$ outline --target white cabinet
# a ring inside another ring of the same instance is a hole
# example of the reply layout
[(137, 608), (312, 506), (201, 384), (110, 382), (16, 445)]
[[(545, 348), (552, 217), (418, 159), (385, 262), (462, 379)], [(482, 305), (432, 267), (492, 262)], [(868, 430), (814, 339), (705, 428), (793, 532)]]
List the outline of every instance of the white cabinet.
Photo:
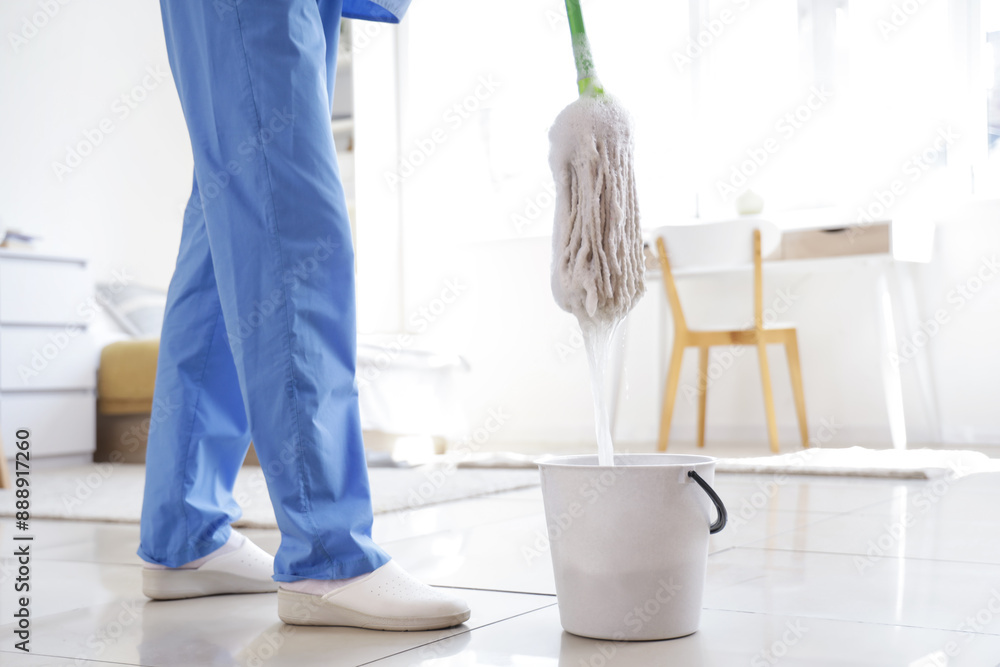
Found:
[(62, 325), (86, 322), (87, 315), (93, 313), (93, 286), (89, 278), (84, 260), (70, 261), (59, 259), (26, 259), (27, 253), (0, 253), (0, 324)]
[(24, 427), (32, 432), (32, 454), (37, 457), (90, 454), (95, 450), (95, 421), (96, 353), (88, 324), (94, 315), (93, 287), (86, 261), (78, 258), (0, 250), (0, 429), (7, 458), (13, 457), (14, 432)]
[(94, 358), (93, 345), (86, 327), (81, 325), (58, 327), (24, 326), (0, 326), (0, 349), (4, 359), (0, 362), (0, 391), (4, 392), (24, 390), (31, 391), (43, 390), (94, 389)]
[(93, 391), (49, 391), (45, 392), (4, 392), (0, 398), (0, 422), (4, 430), (4, 442), (7, 458), (13, 458), (14, 450), (11, 446), (16, 430), (27, 427), (31, 432), (31, 450), (34, 457), (65, 455), (72, 454), (92, 454), (96, 440), (96, 411)]

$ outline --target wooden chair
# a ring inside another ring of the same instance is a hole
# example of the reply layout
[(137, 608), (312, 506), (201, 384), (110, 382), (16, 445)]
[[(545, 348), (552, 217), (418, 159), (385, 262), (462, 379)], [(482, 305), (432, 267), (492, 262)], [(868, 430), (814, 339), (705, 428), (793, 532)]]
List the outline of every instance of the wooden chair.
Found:
[(796, 332), (794, 328), (765, 328), (763, 315), (761, 231), (755, 227), (753, 231), (753, 328), (738, 330), (693, 330), (688, 328), (683, 312), (671, 269), (671, 264), (663, 237), (664, 229), (658, 230), (656, 242), (658, 258), (662, 270), (664, 286), (673, 317), (674, 339), (662, 408), (658, 450), (665, 451), (667, 447), (674, 405), (676, 398), (684, 350), (689, 347), (697, 347), (699, 351), (698, 394), (698, 447), (704, 447), (709, 350), (713, 346), (736, 345), (751, 345), (757, 348), (762, 378), (764, 401), (771, 452), (778, 453), (779, 445), (766, 346), (779, 343), (785, 346), (803, 448), (808, 446), (808, 435), (804, 397)]

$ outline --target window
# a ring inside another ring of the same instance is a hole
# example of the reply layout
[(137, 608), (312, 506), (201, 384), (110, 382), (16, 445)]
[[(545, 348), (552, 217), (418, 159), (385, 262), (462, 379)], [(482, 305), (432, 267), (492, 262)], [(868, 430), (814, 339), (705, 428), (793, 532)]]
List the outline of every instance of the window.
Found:
[(941, 190), (937, 174), (958, 137), (951, 119), (952, 51), (946, 3), (827, 0), (742, 1), (698, 0), (708, 21), (729, 19), (715, 41), (707, 46), (692, 71), (697, 92), (697, 123), (699, 138), (699, 213), (704, 217), (734, 216), (733, 199), (746, 188), (763, 195), (767, 212), (834, 207), (850, 220), (896, 182), (901, 186), (883, 215), (890, 218), (902, 209), (922, 207), (926, 199)]
[(1000, 2), (983, 0), (976, 9), (975, 3), (966, 9), (970, 37), (967, 49), (973, 70), (971, 98), (973, 103), (981, 101), (985, 110), (984, 118), (974, 113), (972, 119), (978, 129), (985, 127), (985, 132), (978, 133), (978, 139), (984, 142), (983, 156), (974, 165), (975, 194), (979, 196), (1000, 196)]

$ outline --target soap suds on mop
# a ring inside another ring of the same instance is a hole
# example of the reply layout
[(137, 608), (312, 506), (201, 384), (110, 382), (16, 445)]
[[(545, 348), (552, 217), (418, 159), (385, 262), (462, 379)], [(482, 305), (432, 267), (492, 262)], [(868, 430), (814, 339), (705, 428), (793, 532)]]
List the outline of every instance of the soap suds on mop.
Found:
[(553, 238), (552, 291), (559, 306), (582, 320), (620, 321), (644, 293), (644, 263), (633, 167), (633, 143), (630, 115), (611, 95), (595, 98), (583, 97), (573, 102), (560, 113), (550, 131), (550, 164), (556, 183), (556, 208)]
[(561, 112), (550, 130), (550, 164), (556, 184), (556, 211), (553, 235), (552, 291), (558, 305), (578, 318), (584, 336), (591, 376), (600, 465), (614, 465), (604, 380), (611, 338), (615, 329), (644, 293), (644, 259), (634, 177), (632, 125), (629, 113), (610, 95), (580, 97)]

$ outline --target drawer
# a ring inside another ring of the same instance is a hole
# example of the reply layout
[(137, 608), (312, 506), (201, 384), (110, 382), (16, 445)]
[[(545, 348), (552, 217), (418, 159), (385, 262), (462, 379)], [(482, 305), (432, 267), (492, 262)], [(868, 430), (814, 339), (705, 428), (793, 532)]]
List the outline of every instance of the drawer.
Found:
[(782, 234), (778, 256), (771, 258), (787, 260), (821, 258), (870, 254), (887, 254), (891, 252), (890, 233), (890, 222), (877, 222), (866, 225), (858, 224), (832, 229), (816, 229), (787, 231)]
[(81, 263), (4, 258), (0, 260), (0, 323), (37, 324), (60, 324), (83, 323), (94, 316), (88, 314), (93, 296), (93, 288), (87, 267)]
[(0, 430), (2, 434), (6, 456), (10, 459), (15, 453), (14, 438), (17, 429), (26, 428), (31, 432), (31, 452), (35, 457), (90, 453), (95, 449), (96, 410), (94, 393), (89, 391), (75, 392), (30, 392), (14, 394), (0, 394)]
[(86, 329), (61, 327), (22, 327), (9, 326), (0, 328), (0, 391), (56, 389), (91, 389), (95, 388), (97, 359), (92, 336)]

